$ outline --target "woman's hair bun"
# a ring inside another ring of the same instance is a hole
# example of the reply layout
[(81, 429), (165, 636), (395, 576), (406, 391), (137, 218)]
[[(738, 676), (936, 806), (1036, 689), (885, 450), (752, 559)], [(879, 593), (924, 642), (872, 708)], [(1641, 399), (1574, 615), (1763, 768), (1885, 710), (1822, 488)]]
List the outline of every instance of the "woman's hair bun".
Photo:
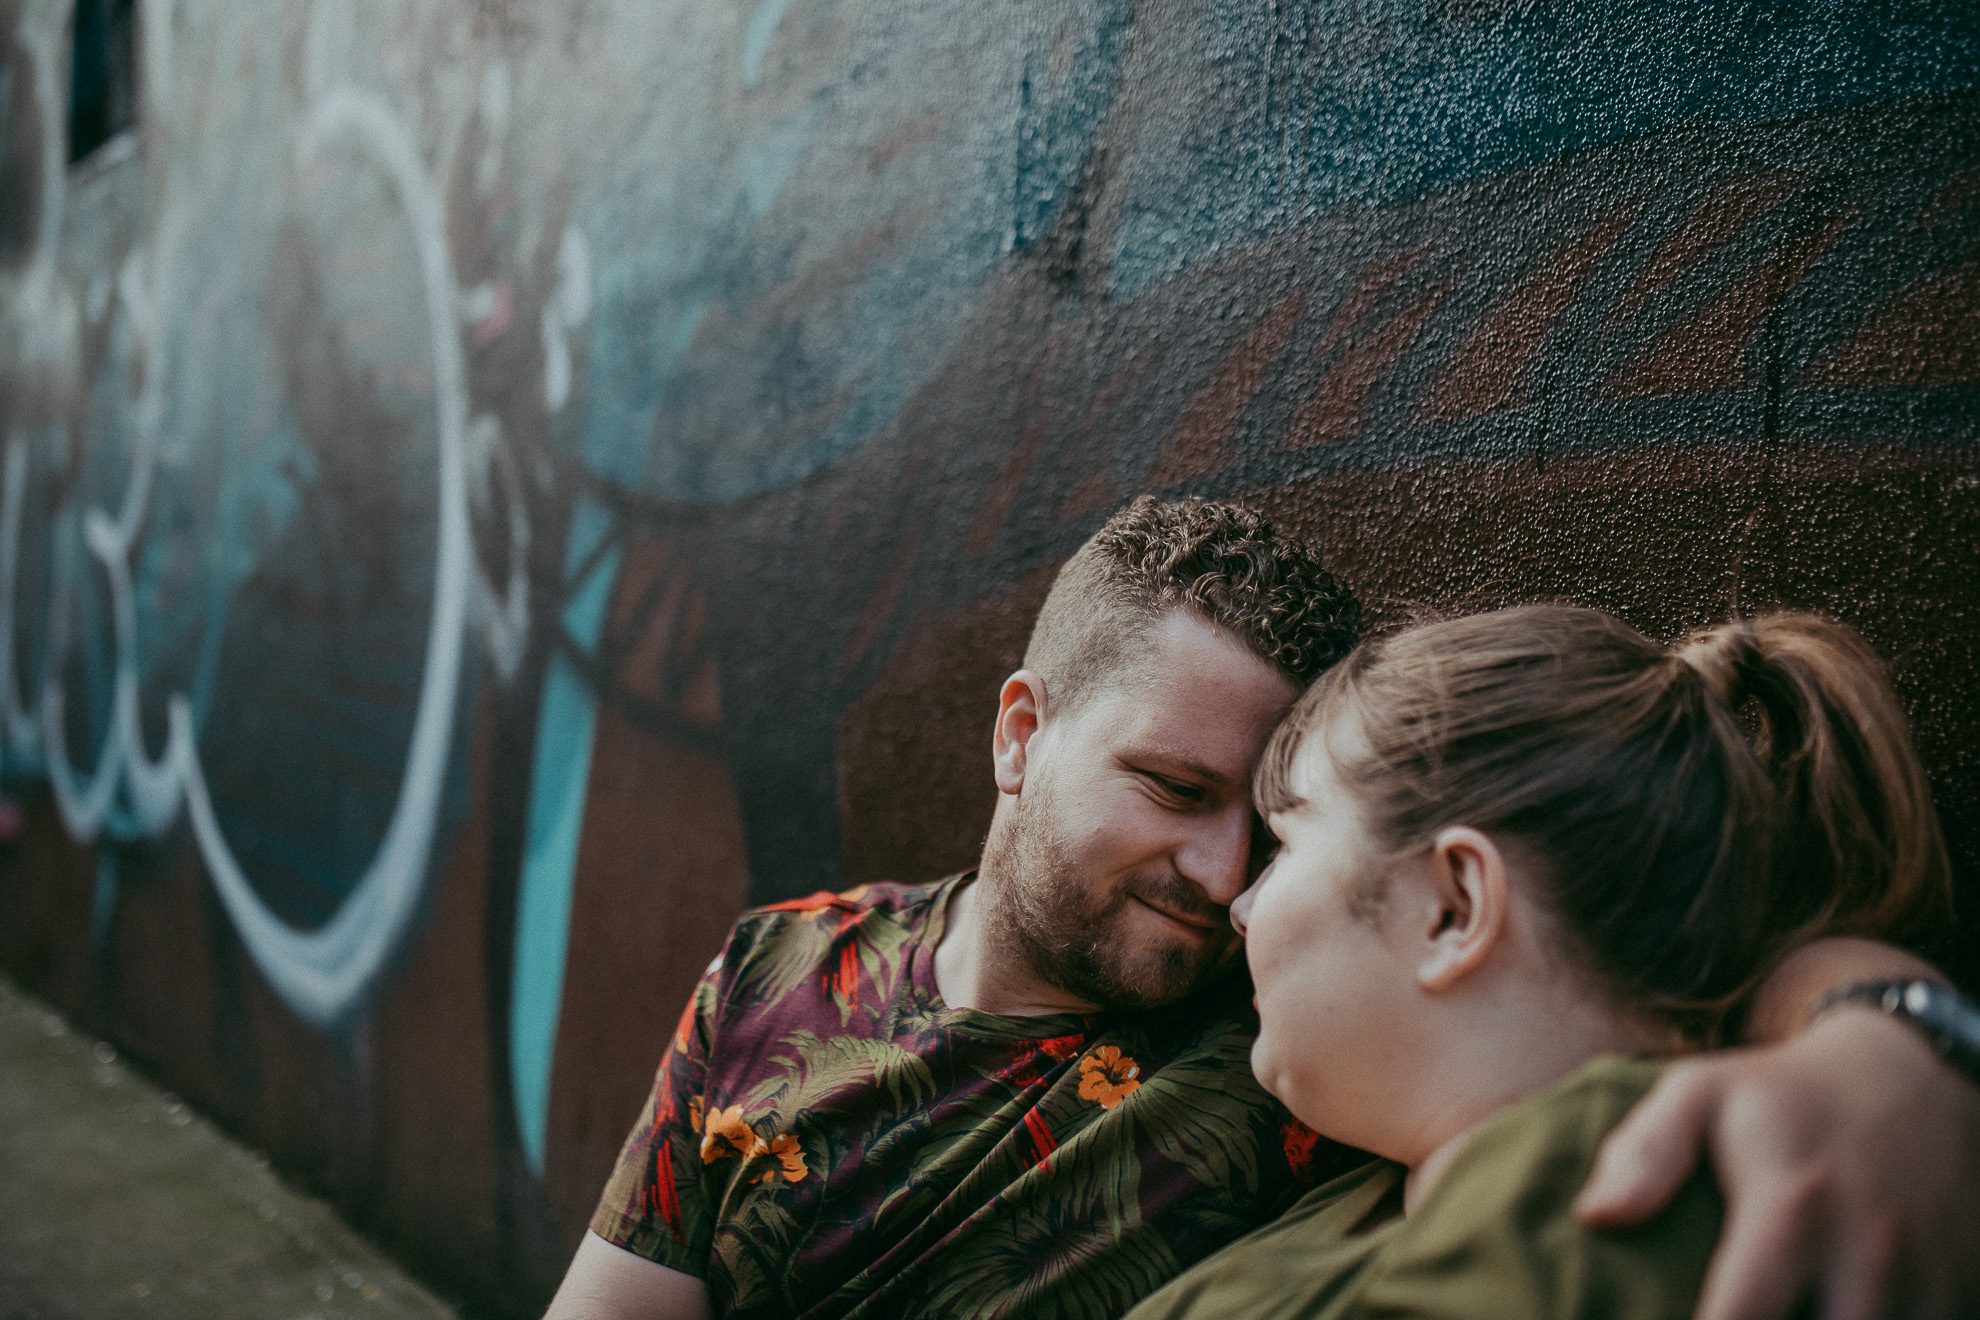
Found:
[(1675, 649), (1676, 658), (1691, 668), (1700, 678), (1709, 694), (1727, 708), (1737, 710), (1754, 691), (1757, 673), (1764, 662), (1759, 636), (1751, 621), (1741, 618), (1691, 634)]

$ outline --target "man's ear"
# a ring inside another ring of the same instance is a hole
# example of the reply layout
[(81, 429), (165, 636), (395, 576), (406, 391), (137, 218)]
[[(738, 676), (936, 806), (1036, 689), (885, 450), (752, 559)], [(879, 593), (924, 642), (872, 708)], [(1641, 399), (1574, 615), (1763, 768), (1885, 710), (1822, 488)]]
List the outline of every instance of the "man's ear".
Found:
[(1047, 712), (1047, 694), (1043, 679), (1033, 671), (1021, 669), (1006, 679), (1001, 690), (999, 709), (993, 730), (993, 766), (998, 789), (1004, 794), (1015, 795), (1021, 790), (1028, 764), (1030, 741), (1042, 726)]
[(1431, 901), (1414, 909), (1424, 924), (1411, 934), (1420, 941), (1416, 978), (1423, 989), (1435, 993), (1450, 989), (1478, 968), (1507, 932), (1510, 901), (1510, 880), (1505, 854), (1489, 836), (1472, 827), (1462, 826), (1441, 830), (1432, 842), (1424, 877)]

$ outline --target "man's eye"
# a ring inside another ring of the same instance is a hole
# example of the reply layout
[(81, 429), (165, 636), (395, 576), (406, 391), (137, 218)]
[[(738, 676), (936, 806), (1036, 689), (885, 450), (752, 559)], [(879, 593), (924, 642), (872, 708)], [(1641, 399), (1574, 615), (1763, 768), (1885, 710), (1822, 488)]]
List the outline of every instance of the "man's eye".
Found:
[(1198, 786), (1168, 779), (1158, 775), (1148, 775), (1148, 779), (1165, 794), (1181, 802), (1194, 803), (1203, 799), (1203, 790)]
[(1282, 849), (1282, 842), (1272, 833), (1266, 820), (1255, 813), (1252, 818), (1249, 865), (1252, 874), (1255, 878), (1275, 859)]

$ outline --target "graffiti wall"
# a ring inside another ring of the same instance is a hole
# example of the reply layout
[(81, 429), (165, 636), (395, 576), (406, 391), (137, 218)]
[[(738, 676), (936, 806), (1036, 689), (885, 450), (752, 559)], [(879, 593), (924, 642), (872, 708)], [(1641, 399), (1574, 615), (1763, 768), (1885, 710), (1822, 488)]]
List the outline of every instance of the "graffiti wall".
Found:
[[(0, 850), (0, 970), (105, 1034), (477, 1309), (524, 1315), (555, 1285), (691, 983), (744, 903), (969, 865), (989, 816), (988, 715), (1054, 567), (1115, 507), (1141, 490), (1248, 498), (1318, 538), (1378, 614), (1560, 597), (1611, 608), (1656, 634), (1777, 603), (1829, 611), (1860, 627), (1892, 660), (1971, 901), (1980, 906), (1980, 18), (1967, 4), (1646, 6), (1469, 0), (0, 0), (0, 776), (22, 819)], [(1979, 922), (1938, 951), (1967, 969)]]

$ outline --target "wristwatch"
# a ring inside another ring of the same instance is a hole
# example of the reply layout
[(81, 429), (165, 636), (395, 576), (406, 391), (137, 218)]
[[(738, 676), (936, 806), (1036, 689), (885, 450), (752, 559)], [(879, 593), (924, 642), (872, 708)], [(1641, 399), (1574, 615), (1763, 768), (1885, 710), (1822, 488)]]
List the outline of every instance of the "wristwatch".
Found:
[(1810, 1014), (1810, 1022), (1834, 1008), (1853, 1003), (1863, 1003), (1912, 1024), (1950, 1065), (1980, 1086), (1980, 1007), (1950, 986), (1930, 979), (1870, 981), (1841, 988), (1824, 997)]

